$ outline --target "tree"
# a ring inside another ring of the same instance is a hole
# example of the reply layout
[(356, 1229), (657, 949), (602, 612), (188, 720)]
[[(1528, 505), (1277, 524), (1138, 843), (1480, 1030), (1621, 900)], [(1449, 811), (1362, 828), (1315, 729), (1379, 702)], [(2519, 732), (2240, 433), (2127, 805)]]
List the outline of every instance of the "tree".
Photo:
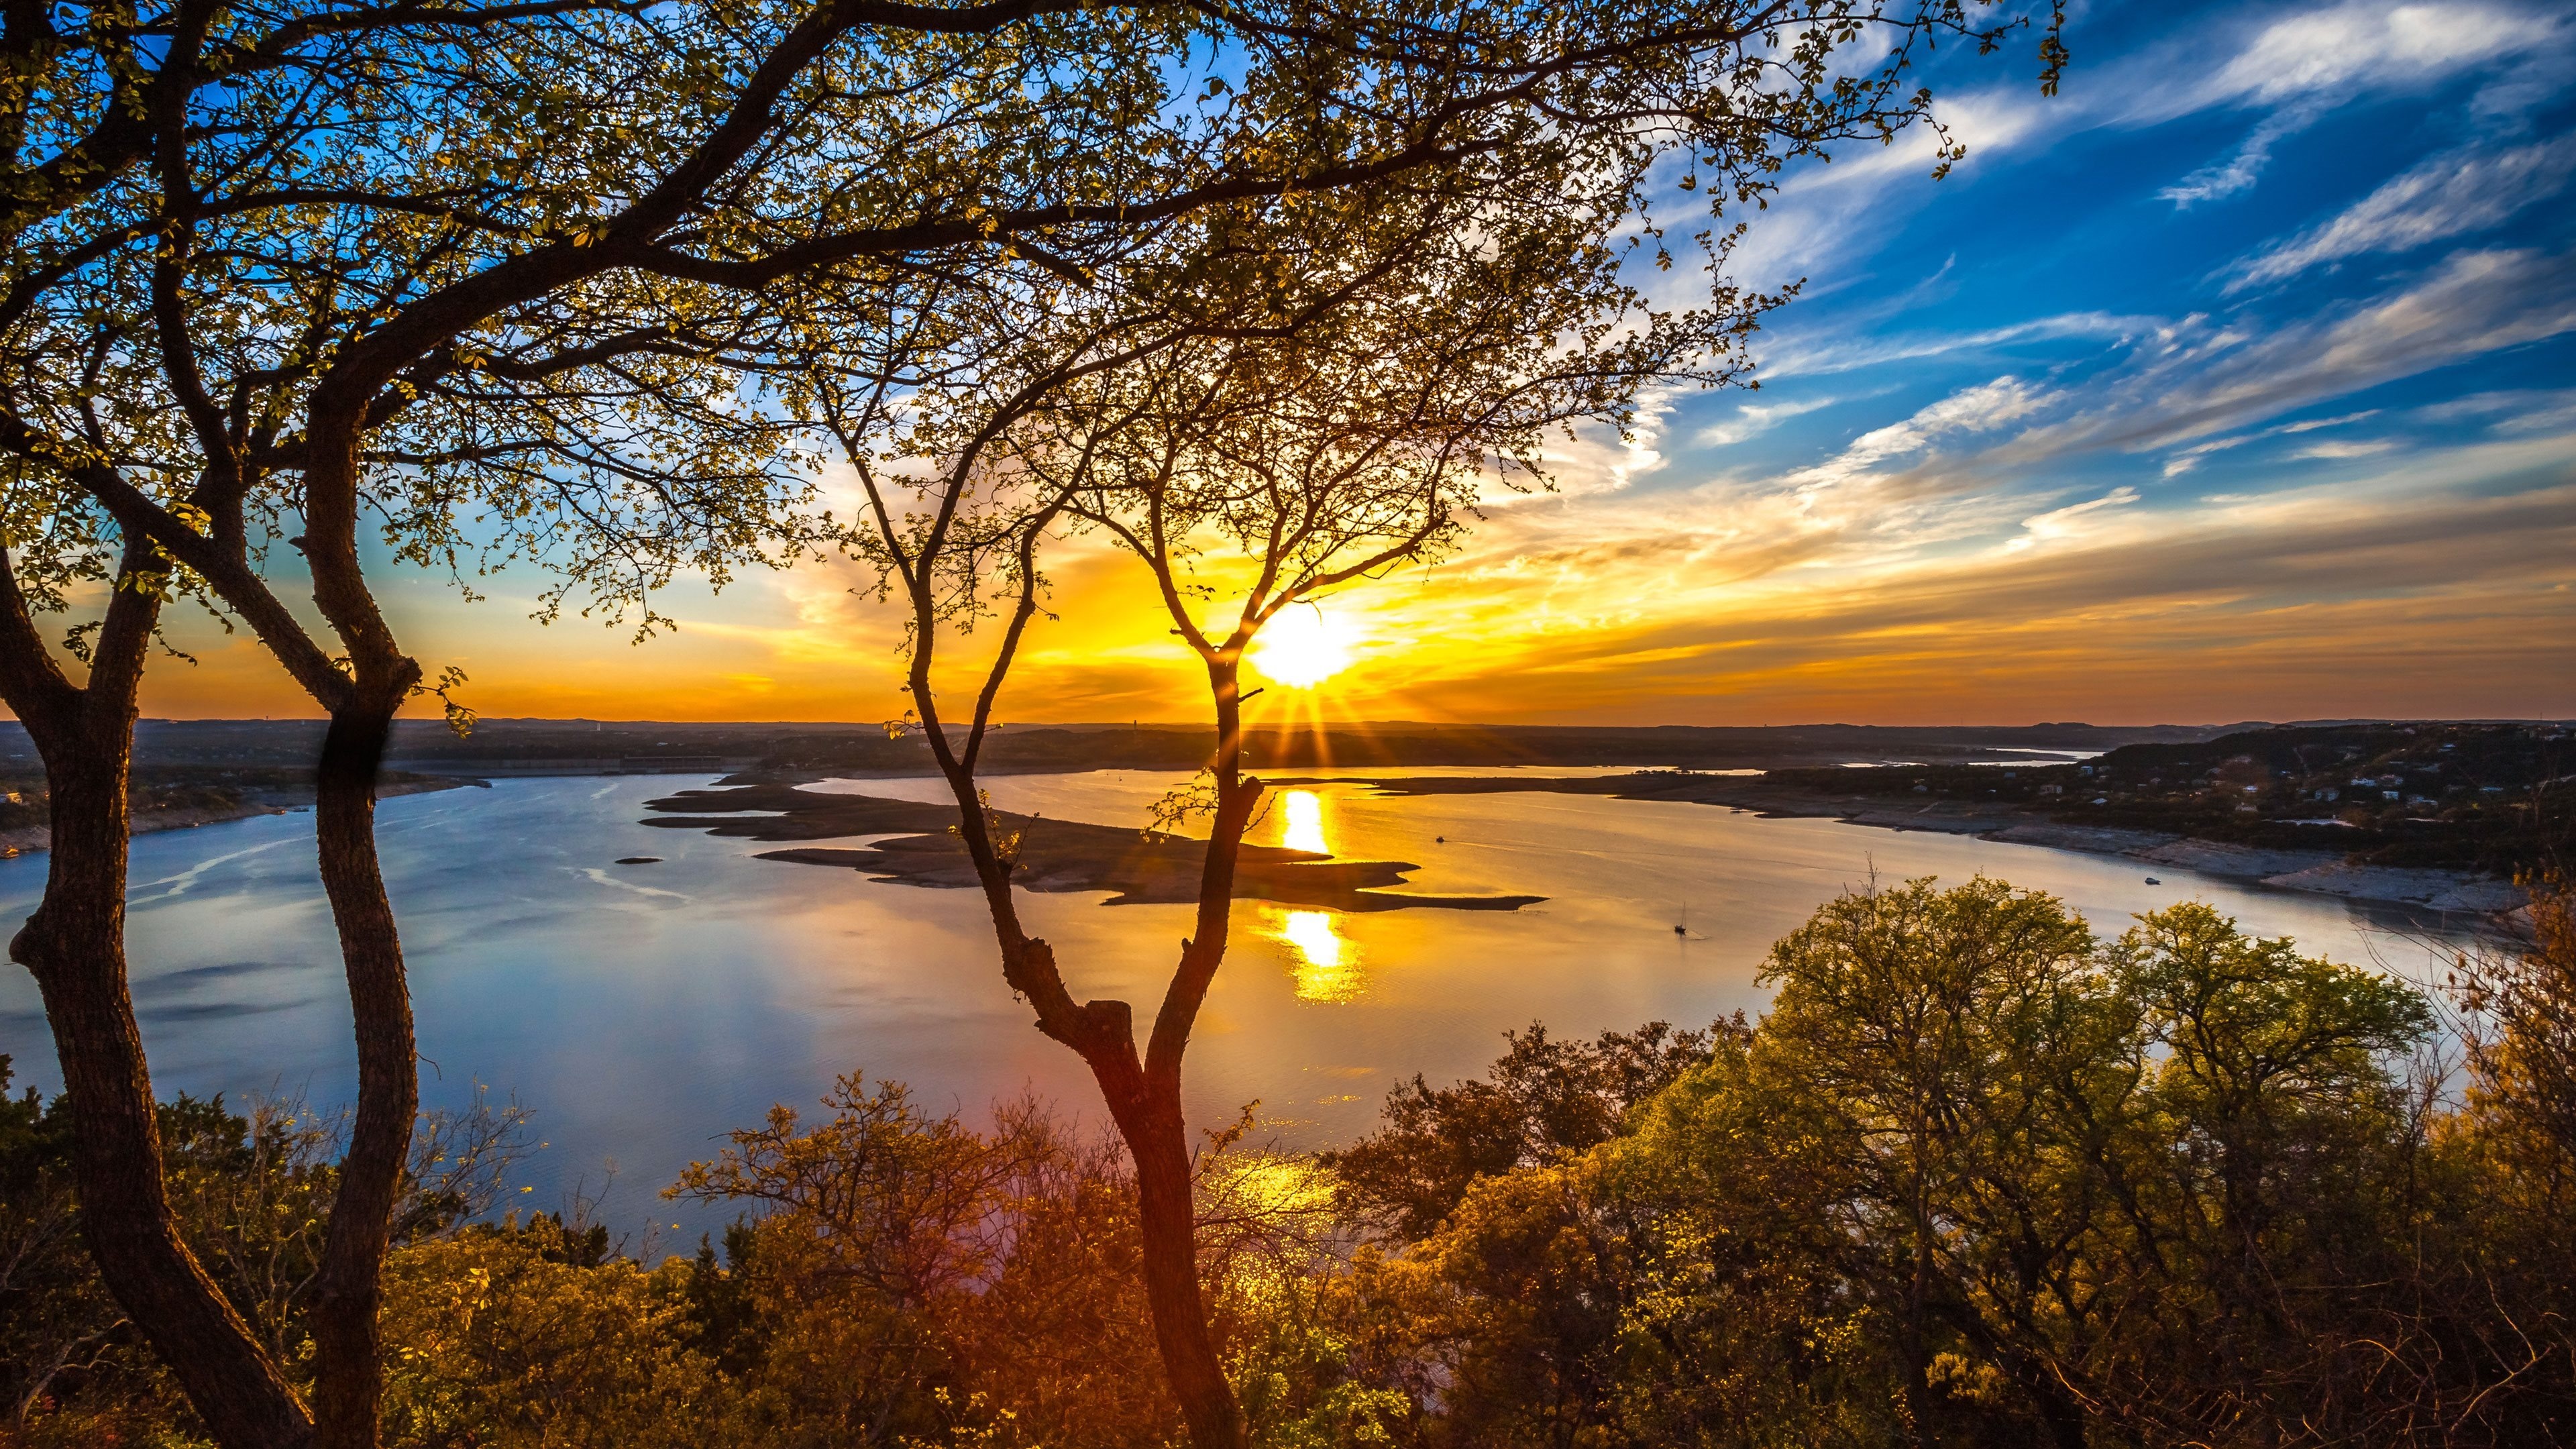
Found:
[[(46, 1104), (32, 1090), (0, 1105), (0, 1389), (10, 1410), (0, 1436), (40, 1444), (142, 1441), (177, 1431), (186, 1423), (185, 1400), (103, 1282), (93, 1254), (83, 1250), (83, 1208), (72, 1188), (76, 1127), (65, 1097)], [(309, 1345), (308, 1313), (320, 1265), (347, 1117), (294, 1100), (254, 1100), (241, 1110), (183, 1095), (157, 1109), (170, 1208), (183, 1241), (273, 1362), (295, 1363)], [(402, 1187), (393, 1235), (401, 1242), (435, 1235), (493, 1206), (503, 1174), (522, 1149), (523, 1112), (480, 1104), (466, 1113), (427, 1113)], [(10, 1062), (0, 1056), (0, 1088), (7, 1085)]]
[(2117, 941), (2101, 942), (2057, 901), (1982, 879), (1945, 891), (1924, 880), (1839, 897), (1774, 949), (1767, 974), (1779, 996), (1743, 1047), (1684, 1077), (1611, 1146), (1589, 1214), (1623, 1223), (1621, 1247), (1645, 1282), (1630, 1317), (1670, 1357), (1623, 1400), (1692, 1424), (1750, 1414), (1743, 1438), (2075, 1445), (2112, 1440), (2225, 1444), (2439, 1442), (2539, 1421), (2514, 1384), (2539, 1365), (2474, 1275), (2452, 1267), (2443, 1169), (2411, 1111), (2404, 1065), (2429, 1024), (2422, 995), (2383, 974), (2302, 956), (2288, 941), (2254, 939), (2199, 903), (2148, 914)]
[(1945, 892), (1927, 880), (1838, 898), (1775, 948), (1763, 979), (1781, 988), (1755, 1053), (1755, 1070), (1785, 1129), (1812, 1152), (1817, 1209), (1859, 1245), (1844, 1264), (1889, 1322), (1915, 1436), (1927, 1444), (1963, 1405), (1946, 1404), (1935, 1359), (1963, 1354), (2007, 1373), (2063, 1449), (2085, 1443), (2081, 1380), (2066, 1376), (2094, 1327), (2090, 1285), (2078, 1267), (2095, 1203), (2087, 1147), (2135, 1087), (2134, 1019), (2091, 989), (2093, 937), (2057, 900), (1981, 879)]
[[(1773, 298), (1744, 295), (1713, 276), (1734, 235), (1703, 231), (1714, 288), (1704, 305), (1659, 312), (1625, 280), (1617, 228), (1645, 207), (1655, 163), (1673, 151), (1697, 158), (1737, 203), (1760, 199), (1785, 161), (1855, 135), (1882, 138), (1925, 114), (1926, 98), (1898, 90), (1914, 42), (1962, 24), (1960, 9), (1855, 7), (1821, 17), (1753, 9), (1659, 16), (1642, 45), (1618, 39), (1632, 22), (1579, 10), (1507, 44), (1585, 35), (1557, 59), (1525, 65), (1487, 143), (1337, 195), (1323, 187), (1213, 210), (1165, 236), (1166, 260), (1134, 255), (1068, 315), (1066, 295), (1041, 282), (963, 300), (1017, 325), (938, 324), (936, 303), (871, 317), (801, 384), (867, 499), (854, 544), (899, 599), (908, 628), (910, 712), (895, 728), (923, 732), (960, 810), (958, 828), (993, 918), (1005, 981), (1031, 1004), (1041, 1029), (1085, 1058), (1137, 1163), (1148, 1277), (1162, 1354), (1198, 1445), (1241, 1443), (1240, 1416), (1219, 1364), (1195, 1270), (1180, 1076), (1194, 1018), (1225, 956), (1235, 860), (1263, 790), (1242, 768), (1243, 653), (1280, 611), (1449, 547), (1484, 486), (1541, 479), (1541, 440), (1579, 422), (1621, 427), (1648, 383), (1737, 379), (1744, 340)], [(1128, 1002), (1076, 999), (1050, 944), (1026, 934), (1010, 891), (1017, 846), (985, 805), (976, 770), (994, 706), (1046, 590), (1041, 550), (1065, 528), (1102, 529), (1144, 563), (1176, 632), (1205, 669), (1218, 742), (1205, 785), (1171, 806), (1209, 819), (1195, 922), (1140, 1052)], [(963, 669), (942, 660), (942, 633), (1001, 618), (992, 654)], [(1204, 625), (1201, 553), (1227, 554), (1232, 617)], [(1893, 40), (1861, 80), (1832, 78), (1844, 45)], [(954, 675), (970, 703), (951, 709), (939, 697)]]
[[(2142, 1021), (2148, 1075), (2133, 1137), (2102, 1164), (2120, 1210), (2114, 1249), (2130, 1264), (2102, 1311), (2132, 1325), (2101, 1376), (2139, 1421), (2219, 1441), (2278, 1442), (2296, 1433), (2367, 1438), (2423, 1416), (2390, 1367), (2423, 1350), (2424, 1317), (2406, 1302), (2423, 1278), (2403, 1225), (2420, 1211), (2419, 1137), (2405, 1081), (2389, 1066), (2424, 1044), (2433, 1023), (2424, 995), (2383, 973), (2301, 955), (2288, 939), (2249, 939), (2207, 905), (2188, 903), (2147, 915), (2104, 952), (2107, 971)], [(2383, 1323), (2369, 1324), (2372, 1309), (2394, 1309)]]
[(1617, 1135), (1635, 1109), (1711, 1058), (1713, 1041), (1736, 1048), (1748, 1030), (1739, 1016), (1707, 1030), (1673, 1031), (1667, 1023), (1652, 1022), (1633, 1033), (1604, 1032), (1595, 1043), (1551, 1039), (1542, 1023), (1508, 1035), (1510, 1048), (1483, 1079), (1432, 1090), (1420, 1075), (1391, 1091), (1384, 1109), (1385, 1126), (1347, 1148), (1323, 1153), (1319, 1164), (1333, 1173), (1347, 1211), (1404, 1241), (1430, 1237), (1457, 1208), (1475, 1180), (1580, 1155)]
[[(513, 187), (467, 176), (492, 158), (490, 129), (443, 153), (418, 146), (423, 124), (464, 120), (536, 33), (584, 8), (571, 2), (477, 7), (232, 6), (189, 0), (142, 15), (23, 6), (7, 13), (9, 263), (0, 319), (8, 360), (0, 433), (8, 544), (20, 551), (0, 595), (0, 689), (35, 738), (53, 787), (47, 897), (11, 948), (42, 986), (73, 1107), (86, 1235), (115, 1294), (180, 1378), (216, 1438), (228, 1444), (299, 1444), (310, 1430), (300, 1398), (178, 1238), (164, 1190), (149, 1082), (125, 988), (122, 931), (127, 766), (139, 678), (165, 600), (180, 592), (219, 602), (249, 622), (332, 719), (318, 778), (320, 861), (348, 967), (362, 1086), (324, 1250), (314, 1330), (317, 1405), (326, 1442), (373, 1442), (377, 1277), (416, 1111), (414, 1052), (400, 950), (371, 840), (373, 780), (391, 718), (419, 681), (366, 592), (358, 555), (361, 491), (310, 461), (331, 455), (334, 425), (310, 417), (319, 383), (338, 376), (404, 296), (476, 268), (438, 214), (561, 241), (542, 213), (562, 180)], [(445, 434), (471, 434), (510, 386), (435, 388), (454, 355), (397, 383), (354, 384), (362, 409), (338, 433), (353, 467), (358, 431), (376, 435), (376, 464), (412, 470), (397, 537), (424, 555), (441, 549), (456, 469), (489, 453), (615, 467), (531, 417), (526, 432), (479, 449)], [(261, 574), (266, 547), (296, 512), (327, 631), (308, 630)], [(70, 635), (88, 678), (76, 685), (33, 621), (96, 582), (108, 585), (102, 617)], [(542, 332), (500, 349), (492, 374), (539, 390), (570, 368), (512, 361), (552, 355), (563, 338)], [(621, 388), (585, 395), (577, 383), (556, 400), (613, 414)], [(423, 418), (429, 454), (385, 432), (406, 414)], [(509, 474), (478, 493), (510, 516)], [(533, 210), (514, 217), (477, 211), (506, 195)]]

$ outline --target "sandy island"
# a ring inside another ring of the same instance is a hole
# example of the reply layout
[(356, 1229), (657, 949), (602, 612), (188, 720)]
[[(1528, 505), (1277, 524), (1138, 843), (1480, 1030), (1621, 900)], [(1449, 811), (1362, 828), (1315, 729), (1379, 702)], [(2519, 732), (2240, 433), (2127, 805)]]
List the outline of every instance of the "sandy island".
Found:
[[(768, 783), (683, 792), (646, 803), (657, 815), (644, 824), (763, 841), (800, 841), (881, 836), (857, 847), (800, 848), (763, 852), (759, 858), (860, 870), (875, 880), (929, 887), (968, 888), (977, 884), (970, 860), (949, 828), (957, 818), (952, 807), (857, 795), (812, 793), (784, 784)], [(1001, 813), (1002, 829), (1022, 833), (1016, 883), (1041, 892), (1107, 891), (1107, 905), (1195, 902), (1206, 847), (1203, 841), (1147, 834), (1132, 829)], [(1513, 910), (1545, 900), (1540, 896), (1442, 896), (1394, 891), (1419, 864), (1391, 861), (1344, 861), (1310, 852), (1248, 844), (1243, 846), (1232, 893), (1242, 898), (1352, 912), (1414, 908)]]

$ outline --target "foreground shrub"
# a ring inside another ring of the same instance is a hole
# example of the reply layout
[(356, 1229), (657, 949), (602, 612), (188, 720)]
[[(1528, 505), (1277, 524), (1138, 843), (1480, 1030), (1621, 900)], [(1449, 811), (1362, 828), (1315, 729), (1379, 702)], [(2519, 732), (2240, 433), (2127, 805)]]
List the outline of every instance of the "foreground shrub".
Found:
[(705, 1444), (719, 1424), (724, 1401), (710, 1359), (688, 1346), (688, 1264), (677, 1259), (649, 1272), (629, 1260), (604, 1254), (604, 1239), (567, 1231), (557, 1218), (543, 1215), (401, 1248), (388, 1259), (383, 1327), (389, 1355), (383, 1424), (388, 1441), (434, 1449), (471, 1445), (521, 1449)]

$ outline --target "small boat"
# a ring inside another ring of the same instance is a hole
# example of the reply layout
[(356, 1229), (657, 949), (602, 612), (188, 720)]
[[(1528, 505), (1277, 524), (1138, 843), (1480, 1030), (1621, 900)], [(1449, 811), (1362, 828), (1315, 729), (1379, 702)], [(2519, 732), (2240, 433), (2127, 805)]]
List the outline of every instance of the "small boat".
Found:
[(2151, 885), (2158, 885), (2163, 884), (2159, 878), (2150, 876), (2145, 878), (2144, 883)]

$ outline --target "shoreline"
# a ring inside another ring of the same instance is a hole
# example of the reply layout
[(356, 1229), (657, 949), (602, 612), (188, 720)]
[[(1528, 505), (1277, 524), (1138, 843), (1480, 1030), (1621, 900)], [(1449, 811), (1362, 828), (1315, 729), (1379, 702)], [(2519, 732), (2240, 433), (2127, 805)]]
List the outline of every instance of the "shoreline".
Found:
[[(1330, 784), (1362, 786), (1382, 796), (1508, 793), (1553, 793), (1719, 806), (1766, 818), (1810, 818), (1897, 831), (1926, 831), (2135, 861), (2284, 890), (2411, 910), (2498, 917), (2516, 912), (2528, 897), (2511, 882), (2474, 871), (2356, 864), (2331, 851), (2259, 848), (2159, 831), (2034, 820), (2026, 813), (1942, 800), (1911, 808), (1780, 787), (1759, 775), (1671, 774), (1643, 769), (1627, 774), (1426, 776), (1281, 775), (1266, 781), (1275, 788)], [(869, 834), (898, 835), (855, 848), (797, 848), (763, 853), (761, 858), (855, 869), (887, 882), (954, 888), (974, 885), (946, 829), (944, 807), (921, 807), (864, 796), (807, 797), (794, 786), (824, 779), (911, 778), (911, 772), (795, 770), (726, 773), (709, 787), (646, 803), (657, 815), (642, 823), (785, 843)], [(1039, 891), (1108, 890), (1114, 904), (1183, 899), (1196, 865), (1176, 858), (1196, 842), (1173, 839), (1162, 849), (1111, 849), (1110, 835), (1132, 841), (1135, 831), (1034, 819), (1053, 840), (1022, 884)], [(1282, 850), (1277, 861), (1256, 859), (1248, 849), (1242, 895), (1357, 910), (1401, 908), (1516, 909), (1543, 897), (1418, 897), (1401, 891), (1410, 862), (1314, 862)], [(310, 810), (312, 798), (265, 792), (229, 808), (192, 807), (136, 814), (130, 834), (142, 835)], [(378, 786), (379, 799), (491, 785), (488, 778), (420, 774)], [(900, 820), (869, 820), (878, 830), (837, 828), (861, 823), (847, 817), (824, 824), (823, 801), (896, 807)], [(778, 816), (713, 818), (752, 806), (751, 796), (772, 793), (796, 798), (783, 808), (804, 817), (777, 834)], [(45, 826), (0, 830), (0, 860), (43, 851), (50, 845)], [(1023, 767), (1006, 774), (1083, 774), (1091, 771)]]
[[(245, 819), (307, 812), (313, 808), (312, 799), (266, 795), (223, 808), (196, 807), (140, 812), (130, 818), (129, 837), (236, 822)], [(376, 790), (378, 800), (469, 787), (488, 787), (488, 781), (462, 777), (447, 779), (417, 778), (381, 783)], [(23, 826), (0, 831), (0, 860), (47, 851), (51, 843), (48, 826)]]
[(2528, 897), (2513, 883), (2473, 871), (2360, 865), (2335, 852), (2251, 847), (2164, 832), (2039, 821), (2019, 812), (1940, 801), (1913, 808), (1830, 798), (1742, 777), (1654, 775), (1657, 788), (1642, 788), (1646, 771), (1636, 775), (1569, 778), (1487, 776), (1374, 778), (1326, 775), (1281, 777), (1267, 782), (1277, 787), (1336, 783), (1363, 786), (1389, 796), (1539, 792), (1720, 806), (1767, 818), (1820, 818), (1893, 831), (1926, 831), (2098, 855), (2107, 855), (2287, 890), (2447, 914), (2502, 916), (2518, 910)]
[[(702, 831), (711, 835), (781, 844), (871, 838), (856, 846), (797, 845), (759, 853), (759, 859), (856, 870), (872, 881), (963, 890), (982, 884), (955, 833), (951, 807), (854, 794), (814, 794), (784, 784), (748, 784), (687, 791), (645, 802), (645, 826)], [(1184, 904), (1197, 900), (1205, 841), (1118, 827), (992, 811), (989, 828), (1013, 842), (1015, 884), (1036, 892), (1109, 892), (1105, 905)], [(1401, 890), (1418, 863), (1344, 860), (1278, 846), (1243, 846), (1234, 878), (1234, 897), (1354, 912), (1415, 908), (1512, 911), (1545, 900), (1533, 895), (1464, 896), (1413, 894)]]

